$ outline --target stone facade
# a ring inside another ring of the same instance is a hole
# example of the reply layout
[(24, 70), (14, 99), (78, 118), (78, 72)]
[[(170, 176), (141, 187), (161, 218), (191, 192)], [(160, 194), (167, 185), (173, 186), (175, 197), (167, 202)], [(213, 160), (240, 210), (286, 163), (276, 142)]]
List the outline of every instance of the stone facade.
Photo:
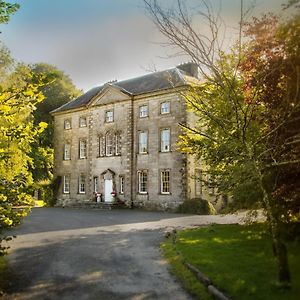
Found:
[[(171, 70), (155, 73), (127, 81), (106, 84), (87, 93), (70, 103), (52, 112), (55, 120), (55, 175), (61, 177), (61, 184), (58, 197), (58, 205), (73, 205), (78, 203), (97, 201), (111, 202), (116, 198), (125, 202), (129, 206), (142, 206), (150, 209), (173, 210), (188, 197), (195, 197), (198, 191), (195, 184), (195, 162), (177, 150), (177, 142), (181, 130), (179, 124), (188, 122), (188, 116), (181, 92), (187, 87), (187, 80), (193, 76), (179, 67)], [(187, 162), (192, 168), (187, 170)]]

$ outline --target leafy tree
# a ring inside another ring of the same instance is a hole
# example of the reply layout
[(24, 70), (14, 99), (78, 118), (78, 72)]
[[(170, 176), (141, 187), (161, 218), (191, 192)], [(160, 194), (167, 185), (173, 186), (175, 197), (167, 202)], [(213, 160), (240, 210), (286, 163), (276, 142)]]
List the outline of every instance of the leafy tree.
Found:
[[(176, 8), (166, 9), (155, 0), (144, 0), (147, 10), (160, 30), (169, 40), (170, 45), (179, 47), (181, 55), (186, 55), (199, 66), (202, 82), (193, 86), (184, 95), (188, 107), (198, 118), (196, 124), (182, 124), (184, 131), (180, 147), (183, 151), (195, 155), (206, 163), (209, 172), (214, 178), (220, 192), (236, 196), (240, 190), (257, 190), (252, 195), (252, 202), (261, 202), (266, 212), (272, 236), (274, 252), (277, 259), (279, 271), (279, 281), (283, 284), (289, 283), (290, 279), (286, 248), (282, 237), (281, 216), (286, 216), (284, 205), (279, 205), (276, 196), (285, 183), (289, 168), (296, 172), (300, 162), (298, 149), (299, 127), (294, 127), (299, 120), (299, 55), (293, 49), (299, 49), (298, 45), (299, 41), (296, 29), (298, 23), (292, 18), (285, 26), (273, 22), (273, 30), (264, 32), (269, 34), (268, 39), (261, 35), (263, 27), (253, 25), (248, 27), (248, 37), (251, 41), (243, 43), (242, 32), (246, 12), (241, 4), (241, 16), (238, 42), (229, 50), (223, 51), (220, 27), (221, 21), (213, 11), (212, 5), (207, 1), (201, 1), (203, 9), (197, 14), (199, 24), (207, 24), (204, 34), (195, 25), (195, 10), (190, 14), (186, 2), (178, 0)], [(299, 194), (297, 190), (298, 185), (291, 179), (290, 192), (296, 196), (291, 198), (287, 192), (284, 203), (293, 203), (294, 213), (298, 210), (295, 200)], [(261, 24), (267, 25), (266, 19)], [(292, 67), (293, 73), (288, 73)], [(256, 33), (255, 39), (251, 34)]]

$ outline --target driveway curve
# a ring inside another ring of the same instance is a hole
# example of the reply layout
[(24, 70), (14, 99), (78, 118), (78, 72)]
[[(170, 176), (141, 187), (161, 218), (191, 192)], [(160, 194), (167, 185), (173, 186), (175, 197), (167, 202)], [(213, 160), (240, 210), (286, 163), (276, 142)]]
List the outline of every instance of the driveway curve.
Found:
[(81, 210), (61, 208), (35, 208), (19, 227), (10, 233), (18, 236), (10, 244), (11, 248), (8, 256), (12, 282), (7, 295), (3, 298), (8, 300), (62, 299), (74, 299), (83, 300), (87, 299), (116, 300), (128, 299), (132, 300), (171, 299), (181, 300), (192, 299), (169, 272), (169, 268), (159, 252), (159, 245), (163, 238), (164, 231), (177, 227), (187, 227), (213, 223), (236, 223), (240, 220), (240, 216), (190, 216), (166, 213), (137, 211), (133, 210), (113, 210), (109, 211), (91, 210)]

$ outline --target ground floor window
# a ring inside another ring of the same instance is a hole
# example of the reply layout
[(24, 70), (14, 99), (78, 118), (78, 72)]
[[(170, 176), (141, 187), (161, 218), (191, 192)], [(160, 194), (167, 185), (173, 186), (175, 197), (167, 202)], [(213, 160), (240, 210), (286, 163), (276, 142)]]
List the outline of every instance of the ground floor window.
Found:
[(65, 175), (64, 177), (63, 175), (63, 193), (68, 194), (70, 193), (70, 177), (69, 175)]
[(119, 180), (120, 178), (120, 185), (119, 192), (120, 194), (124, 194), (124, 190), (125, 180), (124, 176), (120, 176)]
[(84, 173), (83, 175), (82, 173), (79, 177), (79, 192), (80, 194), (84, 194), (85, 192), (85, 181), (86, 181)]
[(93, 179), (93, 181), (94, 193), (97, 193), (98, 191), (98, 178), (96, 175)]
[(168, 170), (164, 170), (162, 171), (161, 172), (161, 193), (164, 194), (170, 194), (170, 171)]
[(139, 171), (138, 174), (138, 192), (142, 194), (148, 193), (147, 192), (147, 179), (148, 181), (147, 171), (143, 170), (144, 171)]

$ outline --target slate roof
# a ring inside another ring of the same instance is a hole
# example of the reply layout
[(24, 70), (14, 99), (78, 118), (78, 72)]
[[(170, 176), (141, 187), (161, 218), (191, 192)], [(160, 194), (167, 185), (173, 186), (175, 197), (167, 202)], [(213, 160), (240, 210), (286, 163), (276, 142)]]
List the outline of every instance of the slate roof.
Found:
[(171, 69), (163, 71), (155, 72), (142, 76), (126, 80), (109, 83), (93, 88), (77, 98), (71, 101), (52, 111), (51, 113), (54, 113), (82, 107), (86, 105), (98, 94), (109, 85), (115, 87), (119, 89), (123, 92), (128, 94), (134, 96), (151, 92), (159, 91), (175, 87), (183, 86), (187, 84), (185, 76), (188, 75), (183, 71), (176, 67), (176, 68)]

